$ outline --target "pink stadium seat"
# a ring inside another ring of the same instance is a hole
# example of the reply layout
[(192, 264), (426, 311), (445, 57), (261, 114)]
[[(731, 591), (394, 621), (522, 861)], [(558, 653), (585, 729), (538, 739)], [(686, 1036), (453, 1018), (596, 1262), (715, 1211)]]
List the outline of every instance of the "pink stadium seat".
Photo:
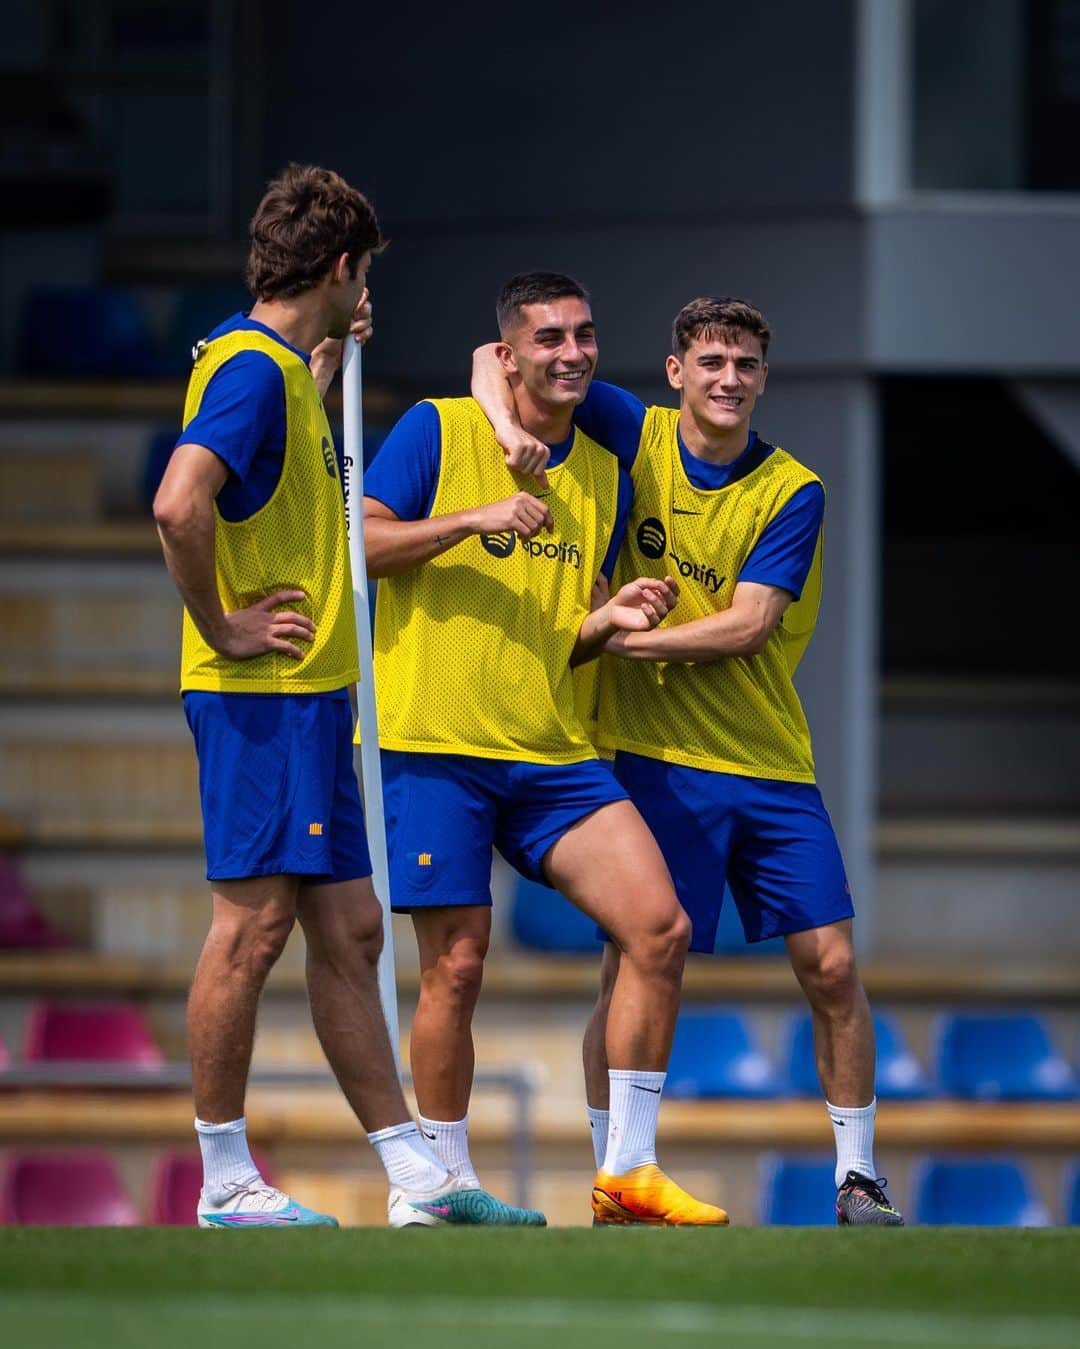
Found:
[(10, 1065), (10, 1056), (6, 1045), (2, 1039), (0, 1039), (0, 1074)]
[(0, 855), (0, 949), (45, 949), (70, 945), (68, 939), (53, 929), (36, 908), (24, 879), (13, 859), (6, 855)]
[(28, 1017), (24, 1040), (24, 1057), (27, 1062), (67, 1061), (123, 1063), (148, 1068), (160, 1067), (165, 1059), (154, 1041), (141, 1008), (124, 1003), (82, 1004), (42, 1001), (32, 1007)]
[[(167, 1151), (160, 1155), (155, 1162), (152, 1175), (149, 1221), (156, 1225), (195, 1225), (196, 1210), (202, 1183), (202, 1160), (197, 1149)], [(266, 1158), (254, 1152), (253, 1159), (263, 1178), (270, 1184), (274, 1183), (272, 1170)]]
[(10, 1224), (54, 1226), (135, 1226), (139, 1219), (109, 1155), (93, 1152), (12, 1154), (9, 1158), (0, 1189), (0, 1221)]

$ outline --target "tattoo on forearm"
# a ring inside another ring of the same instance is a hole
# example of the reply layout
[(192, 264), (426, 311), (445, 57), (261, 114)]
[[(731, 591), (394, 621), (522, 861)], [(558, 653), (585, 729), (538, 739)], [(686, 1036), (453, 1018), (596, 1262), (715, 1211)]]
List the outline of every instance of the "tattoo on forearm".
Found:
[(435, 536), (436, 543), (441, 547), (449, 543), (451, 538), (440, 534)]

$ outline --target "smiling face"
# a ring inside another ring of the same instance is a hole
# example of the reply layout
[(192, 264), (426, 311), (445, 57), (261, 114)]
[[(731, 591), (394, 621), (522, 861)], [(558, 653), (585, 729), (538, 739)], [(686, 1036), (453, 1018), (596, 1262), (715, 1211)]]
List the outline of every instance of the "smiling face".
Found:
[(519, 375), (523, 391), (536, 410), (551, 415), (570, 410), (584, 399), (598, 359), (595, 325), (588, 302), (578, 297), (565, 297), (520, 305), (516, 323), (504, 330), (499, 354), (507, 373)]
[(683, 414), (689, 417), (706, 441), (717, 438), (725, 441), (745, 431), (758, 397), (764, 391), (768, 370), (760, 339), (744, 330), (706, 330), (691, 340), (681, 357), (673, 355), (667, 358), (667, 374), (671, 386), (680, 391)]

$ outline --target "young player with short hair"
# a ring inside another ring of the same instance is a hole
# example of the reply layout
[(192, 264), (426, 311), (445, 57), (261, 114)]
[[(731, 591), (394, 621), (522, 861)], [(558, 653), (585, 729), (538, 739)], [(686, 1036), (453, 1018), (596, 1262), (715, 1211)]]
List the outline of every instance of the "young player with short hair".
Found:
[(342, 1090), (377, 1150), (391, 1182), (391, 1226), (468, 1222), (496, 1201), (463, 1188), (430, 1151), (407, 1114), (380, 1005), (376, 966), (382, 943), (381, 910), (372, 888), (363, 817), (353, 766), (349, 687), (357, 678), (357, 653), (343, 497), (333, 442), (321, 399), (351, 321), (361, 340), (371, 331), (364, 281), (372, 256), (383, 246), (375, 214), (363, 195), (326, 169), (292, 165), (269, 188), (254, 216), (247, 279), (256, 301), (250, 313), (230, 317), (196, 347), (180, 437), (156, 497), (154, 511), (168, 567), (184, 602), (181, 689), (198, 756), (212, 918), (191, 988), (187, 1020), (198, 1134), (205, 1167), (197, 1220), (204, 1228), (337, 1226), (264, 1182), (249, 1152), (243, 1113), (258, 998), (297, 918), (307, 941), (307, 981), (314, 1026)]
[(611, 573), (629, 504), (629, 488), (615, 460), (571, 423), (597, 363), (596, 335), (587, 296), (580, 284), (557, 273), (528, 273), (508, 281), (499, 296), (496, 356), (522, 422), (550, 451), (543, 485), (534, 493), (503, 463), (489, 423), (471, 398), (420, 402), (388, 436), (365, 479), (368, 571), (380, 579), (375, 628), (375, 664), (394, 908), (412, 915), (421, 957), (421, 993), (412, 1032), (411, 1063), (422, 1128), (455, 1174), (475, 1181), (465, 1133), (474, 1059), (470, 1029), (490, 933), (490, 873), (493, 845), (526, 877), (547, 881), (608, 930), (623, 956), (611, 979), (605, 1026), (605, 1084), (610, 1083), (610, 1127), (592, 1194), (598, 1222), (713, 1225), (727, 1222), (724, 1211), (694, 1200), (656, 1167), (655, 1128), (689, 931), (659, 850), (625, 792), (598, 759), (577, 715), (571, 666), (588, 660), (614, 632), (653, 628), (676, 600), (670, 578), (628, 579), (591, 612), (597, 578)]
[[(574, 416), (579, 427), (615, 453), (634, 480), (634, 508), (616, 575), (678, 573), (682, 587), (679, 610), (650, 632), (614, 634), (606, 643), (601, 680), (598, 743), (615, 754), (614, 771), (661, 844), (681, 901), (693, 920), (692, 950), (713, 952), (725, 880), (732, 890), (748, 942), (783, 934), (793, 969), (811, 1005), (818, 1069), (837, 1143), (837, 1216), (841, 1223), (899, 1225), (904, 1220), (888, 1200), (874, 1170), (874, 1033), (852, 945), (852, 904), (839, 847), (815, 781), (810, 734), (791, 678), (815, 627), (821, 588), (821, 534), (825, 491), (816, 475), (750, 429), (751, 414), (766, 385), (770, 330), (762, 313), (742, 300), (704, 298), (689, 302), (675, 318), (666, 376), (680, 396), (679, 410), (646, 406), (622, 389), (595, 383)], [(519, 422), (492, 348), (479, 349), (474, 367), (474, 395), (490, 415), (509, 462), (543, 472), (545, 447)], [(603, 958), (602, 991), (584, 1044), (591, 1116), (605, 1101), (603, 1033), (620, 952), (609, 942)]]

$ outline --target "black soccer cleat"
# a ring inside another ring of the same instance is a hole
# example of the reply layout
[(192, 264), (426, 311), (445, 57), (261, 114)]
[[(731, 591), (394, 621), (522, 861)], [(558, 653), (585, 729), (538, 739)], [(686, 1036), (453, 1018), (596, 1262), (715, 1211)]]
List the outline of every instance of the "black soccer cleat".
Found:
[(890, 1202), (885, 1193), (886, 1177), (880, 1177), (875, 1180), (854, 1171), (849, 1171), (838, 1191), (836, 1202), (837, 1224), (842, 1225), (875, 1225), (904, 1226), (904, 1219), (902, 1215)]

